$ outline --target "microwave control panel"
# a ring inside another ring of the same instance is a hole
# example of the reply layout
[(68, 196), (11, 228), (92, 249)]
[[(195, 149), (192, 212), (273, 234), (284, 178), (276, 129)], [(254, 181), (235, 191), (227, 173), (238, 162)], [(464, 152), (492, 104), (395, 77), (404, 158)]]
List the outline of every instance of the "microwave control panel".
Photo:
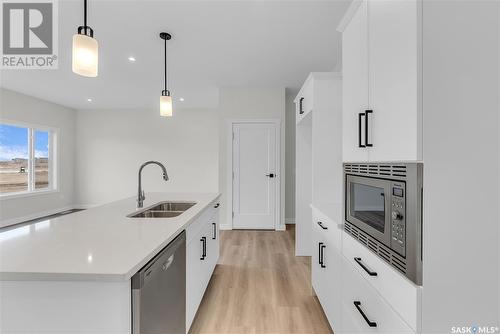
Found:
[(392, 190), (391, 203), (391, 230), (391, 248), (396, 251), (405, 257), (406, 229), (406, 221), (405, 217), (406, 215), (405, 200), (406, 196), (405, 189), (405, 184), (398, 182), (393, 182), (391, 186)]

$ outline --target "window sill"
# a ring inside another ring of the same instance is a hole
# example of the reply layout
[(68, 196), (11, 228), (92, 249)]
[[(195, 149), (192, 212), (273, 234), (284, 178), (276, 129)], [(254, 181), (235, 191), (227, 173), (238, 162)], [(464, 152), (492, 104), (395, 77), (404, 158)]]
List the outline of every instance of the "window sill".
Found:
[(12, 199), (29, 197), (45, 195), (53, 194), (61, 192), (57, 189), (50, 189), (48, 190), (40, 190), (28, 192), (23, 192), (4, 194), (0, 194), (0, 200), (5, 200)]

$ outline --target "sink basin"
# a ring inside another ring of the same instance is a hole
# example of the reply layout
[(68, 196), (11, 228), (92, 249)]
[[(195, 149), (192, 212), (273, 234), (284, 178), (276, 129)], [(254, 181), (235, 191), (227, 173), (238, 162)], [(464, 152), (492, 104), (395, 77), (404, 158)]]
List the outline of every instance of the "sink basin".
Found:
[(195, 202), (161, 202), (142, 210), (138, 212), (133, 213), (127, 216), (131, 218), (169, 218), (176, 217), (180, 215), (196, 204)]
[(183, 212), (187, 210), (196, 204), (195, 202), (163, 202), (156, 204), (147, 210), (158, 211), (178, 211)]

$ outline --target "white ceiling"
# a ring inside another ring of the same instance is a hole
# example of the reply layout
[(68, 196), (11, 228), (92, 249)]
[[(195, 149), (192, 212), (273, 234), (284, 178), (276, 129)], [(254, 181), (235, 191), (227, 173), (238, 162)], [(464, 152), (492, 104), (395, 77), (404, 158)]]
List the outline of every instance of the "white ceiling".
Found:
[[(170, 89), (178, 107), (215, 108), (218, 104), (218, 87), (229, 86), (277, 86), (297, 89), (310, 71), (328, 71), (334, 68), (340, 55), (340, 34), (334, 30), (348, 6), (350, 0), (320, 1), (303, 0), (299, 1), (120, 1), (89, 0), (89, 25), (94, 29), (95, 37), (99, 42), (99, 77), (86, 79), (71, 72), (71, 39), (78, 26), (82, 24), (82, 1), (59, 0), (59, 70), (3, 70), (0, 83), (3, 87), (78, 109), (111, 108), (154, 108), (158, 106), (163, 80), (163, 42), (158, 36), (160, 31), (170, 32), (174, 38), (168, 42), (169, 74)], [(135, 63), (128, 62), (129, 55), (138, 59)], [(185, 102), (177, 102), (179, 97), (185, 98)], [(92, 98), (92, 103), (87, 102), (87, 98)]]

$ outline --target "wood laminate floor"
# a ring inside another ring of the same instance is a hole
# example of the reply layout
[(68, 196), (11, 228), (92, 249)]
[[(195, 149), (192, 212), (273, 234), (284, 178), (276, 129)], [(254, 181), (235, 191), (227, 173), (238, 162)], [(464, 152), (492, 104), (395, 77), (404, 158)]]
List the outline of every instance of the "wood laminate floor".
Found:
[(294, 257), (294, 226), (288, 226), (286, 231), (221, 231), (221, 251), (219, 261), (190, 330), (190, 334), (201, 333), (259, 333), (333, 333), (317, 299), (312, 291), (310, 279), (310, 257)]

